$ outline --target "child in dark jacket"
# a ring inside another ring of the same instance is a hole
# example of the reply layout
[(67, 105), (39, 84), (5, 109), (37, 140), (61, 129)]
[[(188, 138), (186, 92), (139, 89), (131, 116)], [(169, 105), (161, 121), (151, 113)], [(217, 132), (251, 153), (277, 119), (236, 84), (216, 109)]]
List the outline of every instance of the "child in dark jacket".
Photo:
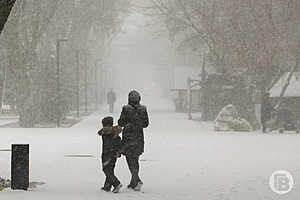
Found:
[(102, 119), (102, 124), (103, 128), (102, 129), (98, 131), (98, 135), (103, 137), (102, 138), (102, 156), (101, 154), (102, 161), (102, 165), (103, 171), (106, 177), (106, 179), (104, 185), (101, 189), (108, 192), (111, 191), (111, 187), (113, 186), (114, 187), (113, 192), (117, 194), (122, 186), (122, 185), (114, 173), (115, 165), (117, 159), (121, 155), (117, 152), (120, 150), (121, 146), (121, 139), (119, 135), (120, 134), (122, 130), (120, 126), (113, 126), (113, 118), (111, 117), (106, 117)]

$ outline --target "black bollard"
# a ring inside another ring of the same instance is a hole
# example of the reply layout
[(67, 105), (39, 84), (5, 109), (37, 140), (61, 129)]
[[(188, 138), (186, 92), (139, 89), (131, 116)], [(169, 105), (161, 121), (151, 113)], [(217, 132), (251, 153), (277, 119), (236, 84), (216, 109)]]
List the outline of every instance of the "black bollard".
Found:
[(11, 168), (11, 189), (16, 190), (27, 190), (29, 187), (29, 144), (12, 144)]

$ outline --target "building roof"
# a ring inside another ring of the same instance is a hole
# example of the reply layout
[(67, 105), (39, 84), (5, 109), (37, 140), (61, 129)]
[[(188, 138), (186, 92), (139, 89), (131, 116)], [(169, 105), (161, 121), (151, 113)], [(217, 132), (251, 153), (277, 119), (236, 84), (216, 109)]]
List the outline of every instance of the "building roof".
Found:
[[(284, 95), (286, 97), (300, 97), (300, 72), (295, 72), (292, 77), (290, 81), (290, 83)], [(270, 96), (273, 97), (279, 97), (282, 90), (290, 73), (291, 72), (286, 72), (273, 87), (270, 91)]]

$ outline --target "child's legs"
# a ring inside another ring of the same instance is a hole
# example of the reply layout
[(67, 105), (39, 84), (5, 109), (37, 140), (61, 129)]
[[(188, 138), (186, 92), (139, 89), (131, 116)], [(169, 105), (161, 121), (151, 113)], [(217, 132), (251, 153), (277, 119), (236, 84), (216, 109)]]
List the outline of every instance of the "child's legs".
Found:
[(109, 170), (110, 156), (105, 154), (102, 154), (101, 159), (102, 157), (102, 169), (106, 177), (105, 179), (104, 186), (106, 188), (110, 188), (111, 186), (111, 184), (109, 178)]
[(106, 180), (105, 183), (115, 186), (119, 185), (120, 183), (120, 182), (117, 178), (114, 173), (115, 165), (117, 159), (115, 157), (111, 157), (108, 159), (104, 161), (106, 162), (103, 162), (103, 172), (104, 172), (106, 176)]

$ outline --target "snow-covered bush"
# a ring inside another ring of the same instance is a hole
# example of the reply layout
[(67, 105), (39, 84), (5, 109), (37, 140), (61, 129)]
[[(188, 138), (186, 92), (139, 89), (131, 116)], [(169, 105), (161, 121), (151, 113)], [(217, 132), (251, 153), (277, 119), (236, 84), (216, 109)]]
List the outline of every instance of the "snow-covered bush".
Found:
[(230, 105), (225, 106), (218, 115), (215, 121), (215, 126), (214, 124), (215, 131), (252, 131), (253, 129), (249, 122), (246, 120), (240, 117), (239, 118), (239, 114), (236, 108), (232, 104), (228, 104)]

